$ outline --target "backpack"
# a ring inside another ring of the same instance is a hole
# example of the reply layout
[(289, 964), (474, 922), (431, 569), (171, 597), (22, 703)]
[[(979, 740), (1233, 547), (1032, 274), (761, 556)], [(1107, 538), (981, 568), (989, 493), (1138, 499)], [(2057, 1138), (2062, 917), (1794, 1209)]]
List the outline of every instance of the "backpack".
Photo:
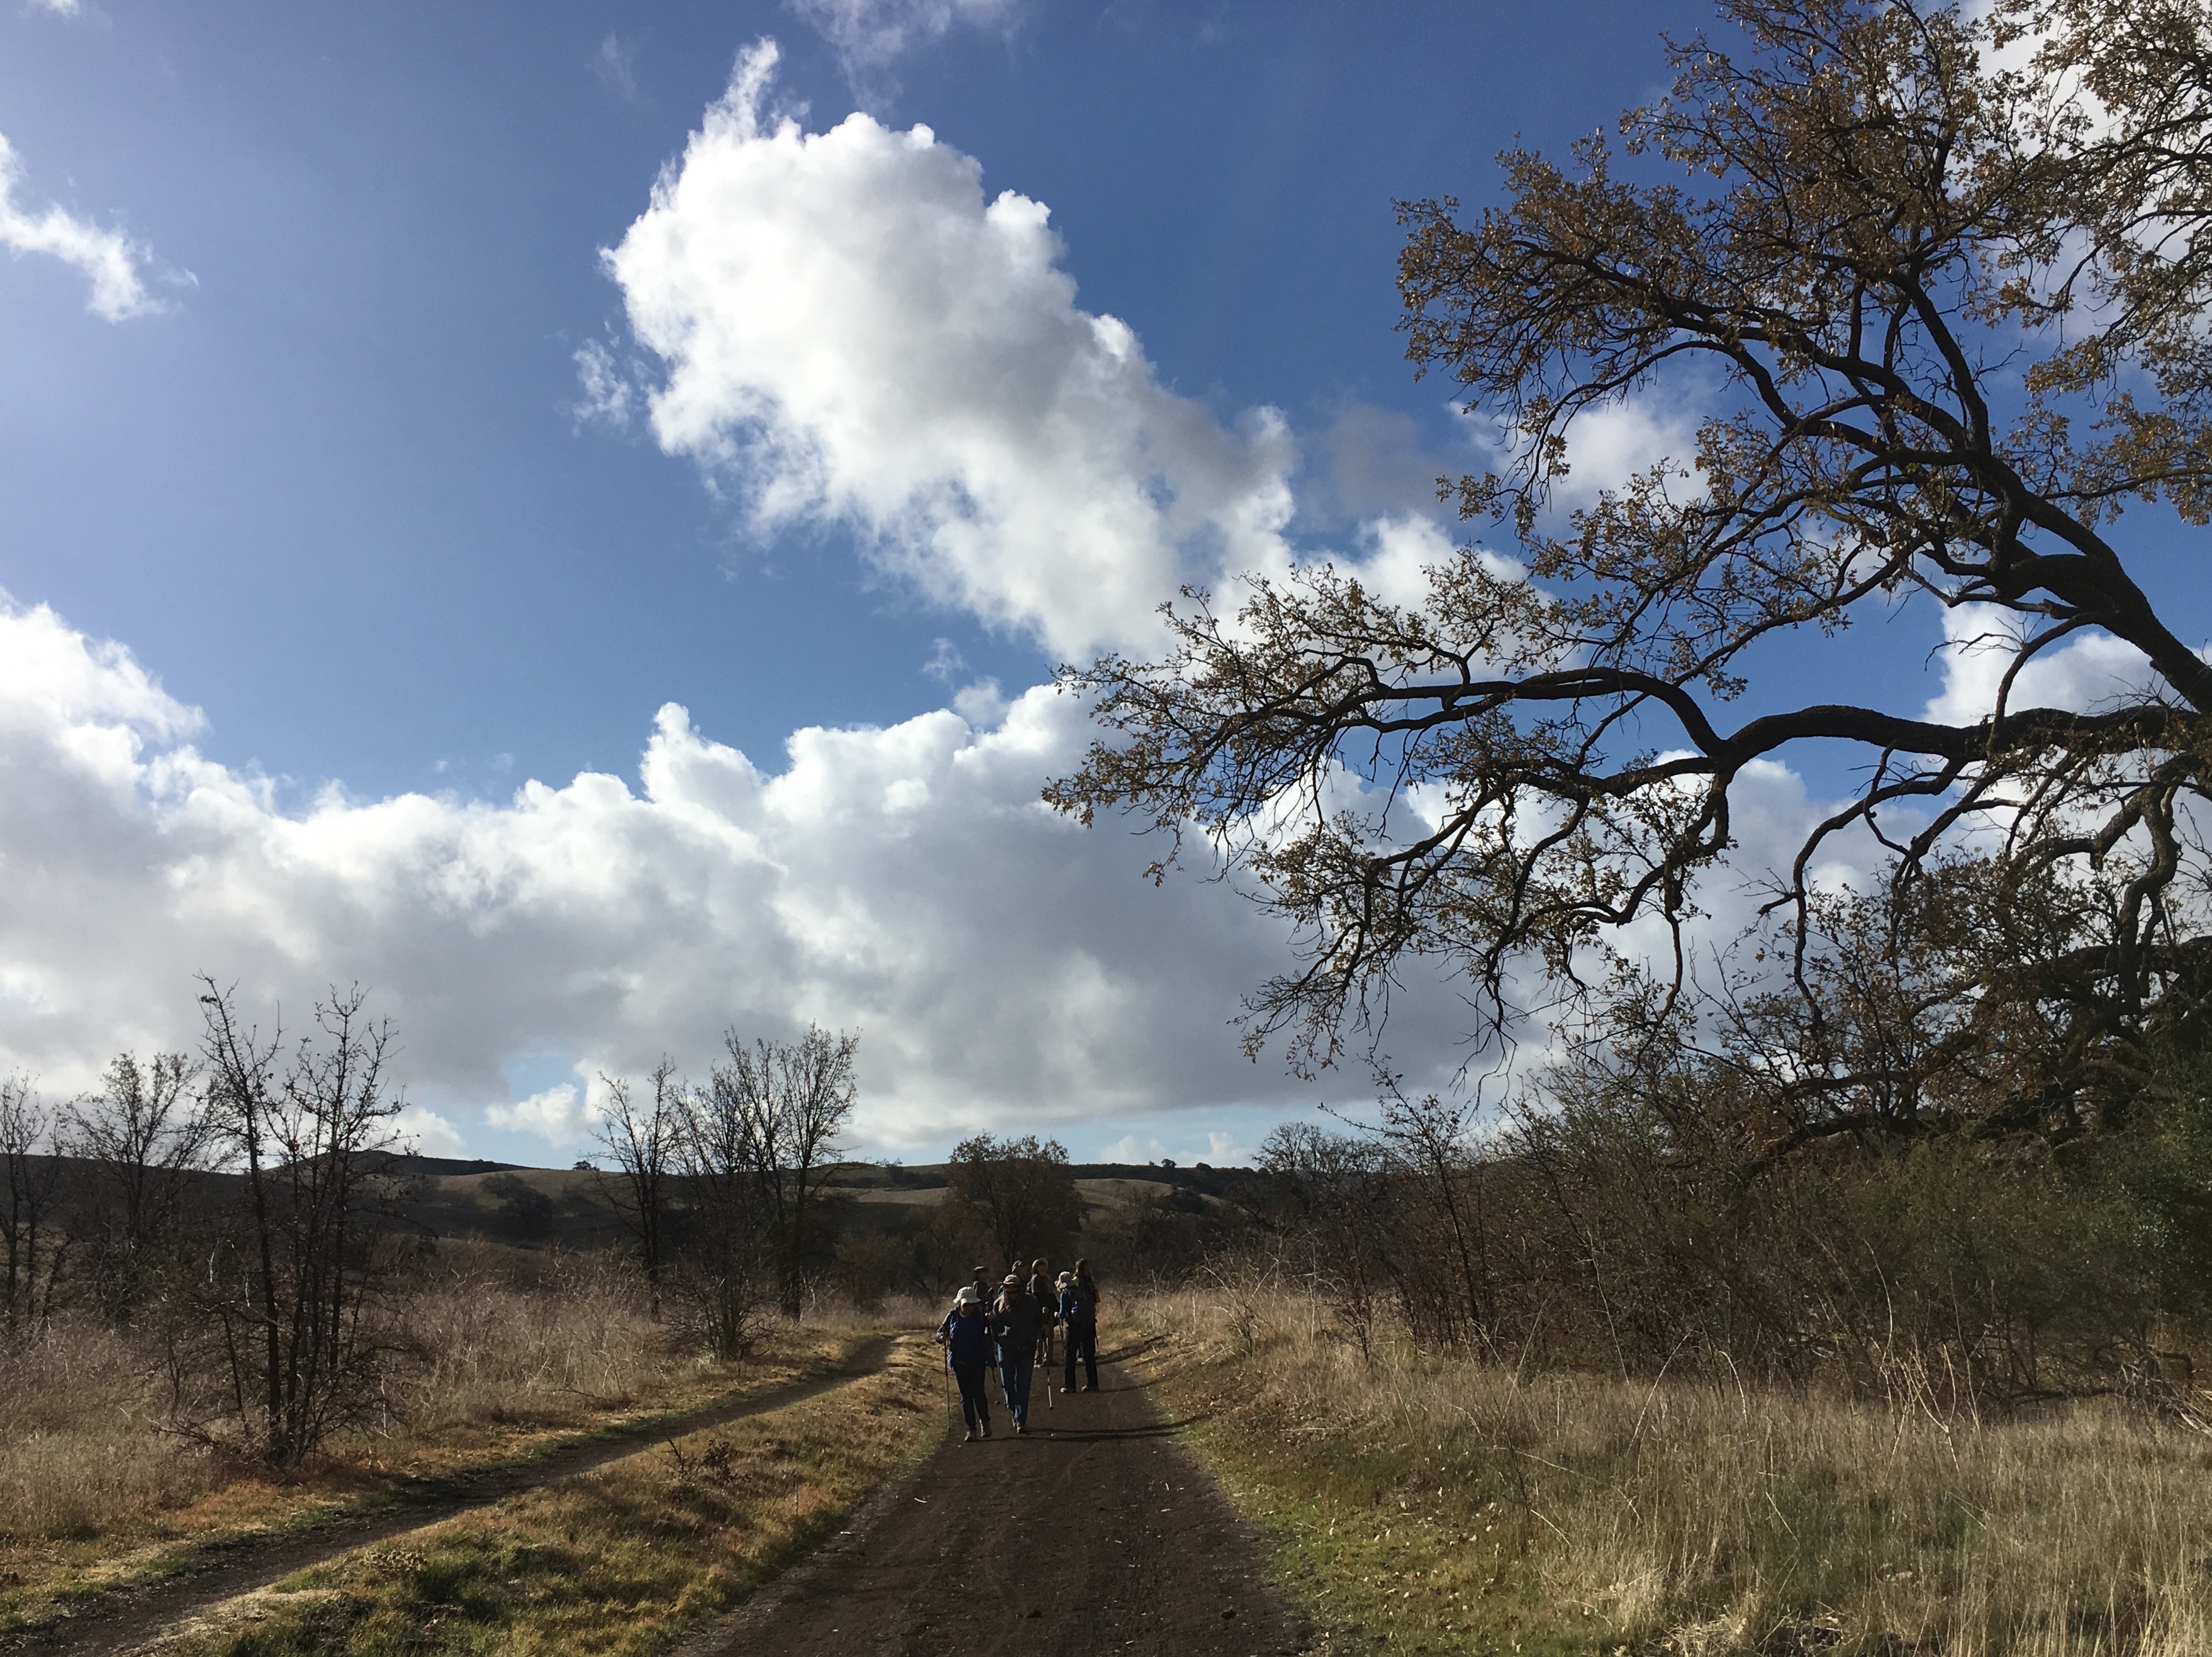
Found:
[(1095, 1284), (1087, 1278), (1079, 1278), (1071, 1280), (1062, 1296), (1062, 1314), (1071, 1320), (1086, 1322), (1094, 1320), (1099, 1296)]

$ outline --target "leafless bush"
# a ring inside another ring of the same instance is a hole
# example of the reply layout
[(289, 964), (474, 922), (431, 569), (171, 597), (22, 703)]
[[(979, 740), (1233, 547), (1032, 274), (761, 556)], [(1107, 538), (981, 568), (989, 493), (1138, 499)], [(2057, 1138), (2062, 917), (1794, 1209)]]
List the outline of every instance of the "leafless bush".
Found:
[(210, 1110), (243, 1179), (242, 1209), (209, 1253), (195, 1291), (229, 1384), (230, 1418), (248, 1425), (264, 1458), (276, 1465), (296, 1464), (335, 1429), (365, 1420), (381, 1403), (380, 1263), (377, 1228), (368, 1201), (374, 1191), (369, 1156), (392, 1145), (401, 1102), (385, 1074), (391, 1029), (366, 1017), (362, 992), (337, 992), (315, 1009), (315, 1035), (300, 1038), (280, 1069), (281, 1032), (265, 1041), (240, 1022), (229, 993), (204, 980)]
[(191, 1092), (198, 1069), (184, 1054), (158, 1053), (144, 1064), (127, 1051), (112, 1060), (98, 1092), (76, 1100), (65, 1112), (58, 1133), (58, 1149), (74, 1159), (82, 1190), (74, 1218), (77, 1274), (92, 1304), (110, 1322), (129, 1321), (156, 1296), (165, 1278), (174, 1279), (189, 1193), (197, 1177), (213, 1166), (218, 1158), (217, 1125), (205, 1096)]

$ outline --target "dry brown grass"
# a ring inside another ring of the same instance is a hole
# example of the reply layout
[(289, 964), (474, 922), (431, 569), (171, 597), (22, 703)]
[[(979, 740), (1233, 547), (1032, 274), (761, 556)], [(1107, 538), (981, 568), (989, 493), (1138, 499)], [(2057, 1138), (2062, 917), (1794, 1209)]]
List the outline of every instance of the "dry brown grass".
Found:
[(1946, 1420), (1923, 1408), (1881, 1408), (1832, 1395), (1580, 1375), (1529, 1375), (1386, 1344), (1365, 1363), (1308, 1299), (1248, 1291), (1163, 1296), (1141, 1308), (1140, 1321), (1165, 1337), (1155, 1372), (1181, 1405), (1208, 1414), (1200, 1438), (1230, 1484), (1285, 1539), (1285, 1568), (1331, 1605), (1415, 1648), (1481, 1649), (1509, 1639), (1524, 1652), (1935, 1652), (1961, 1657), (2199, 1657), (2212, 1650), (2212, 1440), (2118, 1403), (2080, 1403), (2002, 1421)]
[(0, 1540), (96, 1537), (125, 1515), (155, 1514), (180, 1508), (204, 1495), (222, 1475), (215, 1457), (203, 1448), (189, 1446), (162, 1432), (167, 1394), (144, 1355), (118, 1336), (94, 1327), (63, 1325), (0, 1353)]
[(678, 1345), (647, 1316), (632, 1274), (617, 1262), (449, 1245), (406, 1304), (398, 1328), (407, 1349), (375, 1429), (338, 1436), (299, 1472), (278, 1479), (253, 1462), (168, 1430), (168, 1391), (152, 1343), (66, 1322), (0, 1357), (0, 1627), (42, 1619), (71, 1597), (184, 1568), (206, 1544), (240, 1534), (312, 1523), (410, 1478), (437, 1476), (517, 1459), (642, 1417), (767, 1387), (832, 1364), (868, 1320), (828, 1316), (793, 1327), (766, 1320), (755, 1353), (739, 1364), (717, 1364)]
[(384, 1657), (388, 1654), (597, 1653), (624, 1657), (663, 1651), (741, 1599), (769, 1573), (835, 1527), (867, 1494), (943, 1434), (937, 1351), (924, 1337), (902, 1338), (884, 1369), (814, 1399), (657, 1447), (603, 1468), (338, 1558), (273, 1589), (222, 1605), (155, 1647), (167, 1657)]
[(552, 1255), (534, 1268), (527, 1287), (516, 1284), (511, 1252), (488, 1244), (447, 1244), (437, 1272), (405, 1303), (404, 1332), (415, 1361), (398, 1369), (392, 1429), (400, 1436), (433, 1435), (456, 1423), (571, 1418), (580, 1408), (634, 1402), (685, 1371), (707, 1368), (694, 1357), (673, 1350), (664, 1330), (647, 1317), (635, 1272), (623, 1262), (605, 1256)]
[(825, 1296), (810, 1304), (802, 1320), (806, 1327), (848, 1332), (933, 1329), (945, 1314), (947, 1303), (931, 1297), (908, 1295), (888, 1296), (871, 1305), (859, 1306), (841, 1298)]

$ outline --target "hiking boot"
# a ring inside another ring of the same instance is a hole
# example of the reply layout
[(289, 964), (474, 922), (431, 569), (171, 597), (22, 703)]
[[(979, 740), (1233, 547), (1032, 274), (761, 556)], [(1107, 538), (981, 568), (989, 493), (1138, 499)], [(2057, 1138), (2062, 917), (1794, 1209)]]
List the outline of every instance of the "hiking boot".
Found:
[(987, 1439), (991, 1436), (991, 1429), (989, 1424), (987, 1421), (981, 1426), (981, 1437)]
[(962, 1442), (972, 1442), (976, 1440), (977, 1435), (975, 1429), (971, 1428), (965, 1432)]

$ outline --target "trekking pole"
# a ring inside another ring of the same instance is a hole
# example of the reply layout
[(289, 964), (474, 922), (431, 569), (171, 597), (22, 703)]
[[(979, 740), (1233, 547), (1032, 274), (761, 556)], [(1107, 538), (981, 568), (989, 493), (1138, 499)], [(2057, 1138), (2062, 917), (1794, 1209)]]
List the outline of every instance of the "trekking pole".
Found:
[(948, 1433), (952, 1426), (954, 1405), (952, 1385), (952, 1372), (948, 1345), (944, 1357), (944, 1370), (948, 1420)]

